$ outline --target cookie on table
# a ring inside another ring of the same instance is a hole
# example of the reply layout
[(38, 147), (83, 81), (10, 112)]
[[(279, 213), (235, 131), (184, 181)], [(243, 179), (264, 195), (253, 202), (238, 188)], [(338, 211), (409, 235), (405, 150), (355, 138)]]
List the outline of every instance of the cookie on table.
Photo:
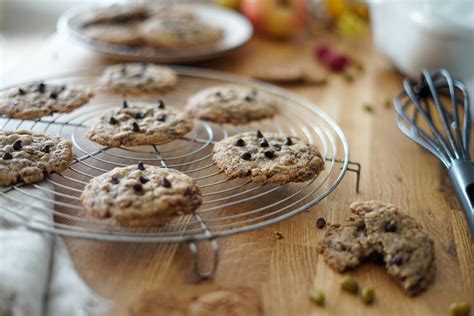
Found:
[(104, 113), (95, 124), (88, 128), (86, 135), (89, 139), (101, 145), (113, 147), (149, 145), (176, 139), (191, 131), (193, 127), (193, 121), (186, 113), (166, 107), (164, 102), (160, 100), (154, 103), (146, 102), (130, 102), (124, 101), (122, 108), (114, 109)]
[(20, 182), (29, 183), (39, 182), (44, 179), (46, 175), (55, 172), (60, 172), (66, 169), (74, 157), (71, 142), (58, 137), (52, 136), (21, 130), (19, 131), (0, 131), (0, 186), (8, 186), (16, 184)]
[(114, 5), (102, 8), (96, 9), (84, 15), (82, 19), (82, 26), (88, 26), (94, 24), (119, 23), (124, 23), (129, 22), (134, 20), (138, 20), (147, 18), (150, 15), (146, 6), (142, 4), (124, 5), (120, 5), (116, 4), (118, 5)]
[(365, 261), (375, 258), (383, 262), (387, 273), (396, 280), (408, 295), (416, 295), (425, 290), (432, 282), (435, 276), (435, 257), (433, 240), (423, 232), (419, 224), (411, 217), (392, 204), (380, 201), (363, 201), (351, 204), (351, 208), (355, 215), (342, 224), (331, 225), (326, 232), (325, 237), (319, 242), (318, 250), (323, 256), (326, 262), (330, 267), (339, 272), (354, 268)]
[(234, 124), (243, 124), (272, 117), (277, 113), (278, 101), (268, 94), (253, 88), (237, 85), (228, 84), (216, 86), (204, 89), (189, 98), (186, 109), (192, 115), (197, 118), (221, 124), (227, 123)]
[(207, 24), (196, 19), (178, 18), (161, 16), (149, 19), (142, 24), (139, 30), (142, 39), (150, 46), (171, 50), (194, 49), (206, 47), (213, 45), (220, 41), (223, 36), (223, 31), (216, 27)]
[(262, 133), (258, 131), (256, 132), (247, 132), (235, 135), (218, 142), (214, 147), (213, 161), (217, 164), (218, 168), (231, 178), (240, 177), (250, 177), (253, 183), (277, 183), (282, 184), (290, 182), (301, 182), (309, 180), (318, 175), (324, 168), (324, 161), (317, 147), (306, 143), (298, 138), (275, 133)]
[(89, 89), (75, 86), (41, 83), (37, 83), (22, 85), (18, 87), (8, 89), (0, 92), (0, 114), (8, 117), (22, 119), (34, 119), (49, 115), (58, 112), (64, 113), (69, 112), (87, 103), (94, 95)]
[(423, 291), (434, 280), (436, 268), (434, 263), (435, 257), (433, 241), (422, 231), (420, 225), (411, 217), (392, 205), (388, 205), (388, 207), (379, 207), (375, 208), (370, 212), (365, 213), (364, 218), (367, 233), (369, 240), (374, 246), (377, 252), (381, 253), (383, 256), (387, 273), (394, 278), (409, 295), (416, 295)]
[(116, 168), (93, 179), (86, 185), (80, 198), (84, 207), (91, 216), (102, 218), (112, 217), (120, 224), (126, 226), (159, 226), (164, 224), (180, 213), (190, 214), (202, 204), (201, 191), (192, 178), (176, 170), (160, 168), (156, 166), (145, 165), (140, 162), (136, 165)]
[(98, 81), (99, 88), (104, 91), (108, 92), (126, 94), (157, 93), (169, 90), (176, 86), (178, 79), (177, 73), (172, 69), (168, 67), (149, 63), (127, 63), (125, 64), (119, 64), (107, 67), (102, 74)]
[(87, 37), (95, 40), (113, 44), (122, 45), (136, 45), (140, 44), (141, 40), (137, 30), (138, 24), (134, 23), (128, 23), (124, 24), (105, 24), (93, 25), (86, 28), (82, 31), (82, 34)]

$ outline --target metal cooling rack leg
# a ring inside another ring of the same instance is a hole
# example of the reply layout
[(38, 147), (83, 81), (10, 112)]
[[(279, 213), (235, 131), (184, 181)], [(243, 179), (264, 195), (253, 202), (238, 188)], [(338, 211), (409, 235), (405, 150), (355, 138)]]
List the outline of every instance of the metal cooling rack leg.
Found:
[[(217, 241), (214, 239), (209, 239), (210, 246), (212, 253), (211, 267), (206, 271), (202, 271), (198, 252), (198, 248), (197, 244), (193, 241), (189, 241), (189, 247), (191, 252), (193, 256), (193, 265), (195, 273), (202, 279), (208, 279), (212, 277), (215, 273), (217, 269), (219, 261), (219, 250)], [(199, 223), (204, 232), (205, 235), (210, 236), (211, 234), (209, 230), (206, 225), (198, 214), (193, 215)]]
[(360, 177), (361, 168), (361, 164), (357, 162), (348, 161), (349, 168), (348, 166), (347, 171), (354, 172), (356, 173), (356, 193), (359, 193)]

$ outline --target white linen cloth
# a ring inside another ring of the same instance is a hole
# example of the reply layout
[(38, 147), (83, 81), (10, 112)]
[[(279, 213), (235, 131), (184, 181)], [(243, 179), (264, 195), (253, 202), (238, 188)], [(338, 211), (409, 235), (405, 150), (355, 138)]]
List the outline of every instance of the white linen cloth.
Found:
[(4, 194), (0, 194), (0, 316), (94, 316), (105, 315), (109, 306), (108, 302), (90, 290), (75, 270), (66, 246), (61, 238), (51, 234), (32, 230), (17, 224), (20, 218), (12, 213), (19, 213), (31, 222), (38, 221), (52, 222), (52, 215), (50, 211), (53, 207), (50, 199), (54, 199), (52, 184), (42, 183), (40, 189), (29, 186), (24, 186)]

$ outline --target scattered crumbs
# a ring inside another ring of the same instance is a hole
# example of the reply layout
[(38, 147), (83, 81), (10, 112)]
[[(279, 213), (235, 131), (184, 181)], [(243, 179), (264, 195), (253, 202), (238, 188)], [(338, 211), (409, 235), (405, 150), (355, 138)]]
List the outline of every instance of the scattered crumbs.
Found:
[(323, 292), (319, 290), (311, 290), (309, 294), (311, 300), (314, 302), (318, 305), (323, 306), (325, 303), (325, 296)]
[(363, 106), (363, 110), (368, 113), (373, 113), (374, 111), (374, 109), (372, 105), (367, 103), (368, 104), (364, 104)]
[(354, 65), (355, 69), (360, 72), (364, 72), (365, 70), (365, 68), (363, 64), (359, 62), (355, 62)]
[(348, 73), (344, 73), (343, 75), (343, 79), (344, 78), (346, 82), (351, 83), (354, 81), (354, 76), (352, 74)]
[(385, 108), (387, 109), (391, 109), (392, 107), (392, 100), (389, 98), (387, 98), (384, 103)]
[(316, 227), (319, 229), (320, 229), (324, 228), (326, 224), (326, 220), (323, 218), (321, 217), (317, 219), (316, 223)]
[(275, 238), (278, 240), (285, 238), (282, 236), (284, 235), (279, 232), (275, 232)]

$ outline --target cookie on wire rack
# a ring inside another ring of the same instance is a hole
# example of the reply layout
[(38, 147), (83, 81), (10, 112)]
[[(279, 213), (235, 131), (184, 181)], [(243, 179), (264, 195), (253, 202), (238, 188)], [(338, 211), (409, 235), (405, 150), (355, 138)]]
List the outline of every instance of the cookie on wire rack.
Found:
[(125, 167), (119, 167), (92, 179), (86, 186), (81, 196), (82, 204), (90, 215), (99, 218), (113, 218), (120, 224), (126, 226), (159, 226), (168, 222), (181, 213), (187, 214), (191, 213), (201, 205), (202, 201), (201, 191), (192, 178), (176, 170), (147, 165), (140, 162), (138, 164)]
[(219, 169), (231, 178), (240, 177), (250, 177), (253, 183), (277, 183), (282, 184), (290, 182), (302, 182), (310, 180), (319, 174), (324, 168), (324, 161), (317, 147), (307, 143), (298, 138), (276, 133), (262, 133), (259, 131), (238, 134), (220, 141), (215, 144), (213, 158)]
[(49, 174), (55, 172), (61, 172), (66, 169), (74, 158), (72, 150), (72, 143), (59, 137), (36, 133), (24, 130), (16, 131), (2, 131), (0, 133), (0, 186), (8, 186), (16, 184), (20, 182), (29, 183), (38, 182), (42, 180)]
[(73, 86), (62, 84), (53, 84), (40, 82), (23, 85), (0, 92), (0, 114), (11, 118), (26, 119), (34, 119), (53, 114), (57, 112), (64, 113), (70, 112), (79, 107), (87, 103), (94, 95), (90, 89), (77, 86)]
[(186, 108), (189, 113), (196, 118), (222, 124), (228, 123), (231, 124), (246, 124), (250, 122), (273, 117), (278, 112), (278, 101), (273, 97), (267, 93), (253, 88), (234, 84), (229, 84), (215, 86), (201, 90), (188, 99)]
[(177, 85), (178, 77), (177, 73), (170, 67), (149, 63), (127, 63), (123, 64), (117, 64), (106, 68), (98, 80), (99, 89), (106, 92), (121, 94), (128, 94), (137, 95), (147, 93), (158, 93), (165, 92), (173, 88)]
[(89, 139), (99, 144), (112, 147), (150, 145), (173, 140), (179, 138), (192, 130), (193, 126), (193, 121), (186, 113), (167, 107), (163, 101), (160, 100), (154, 103), (146, 102), (130, 102), (124, 101), (121, 108), (105, 112), (96, 123), (88, 128), (86, 135)]

